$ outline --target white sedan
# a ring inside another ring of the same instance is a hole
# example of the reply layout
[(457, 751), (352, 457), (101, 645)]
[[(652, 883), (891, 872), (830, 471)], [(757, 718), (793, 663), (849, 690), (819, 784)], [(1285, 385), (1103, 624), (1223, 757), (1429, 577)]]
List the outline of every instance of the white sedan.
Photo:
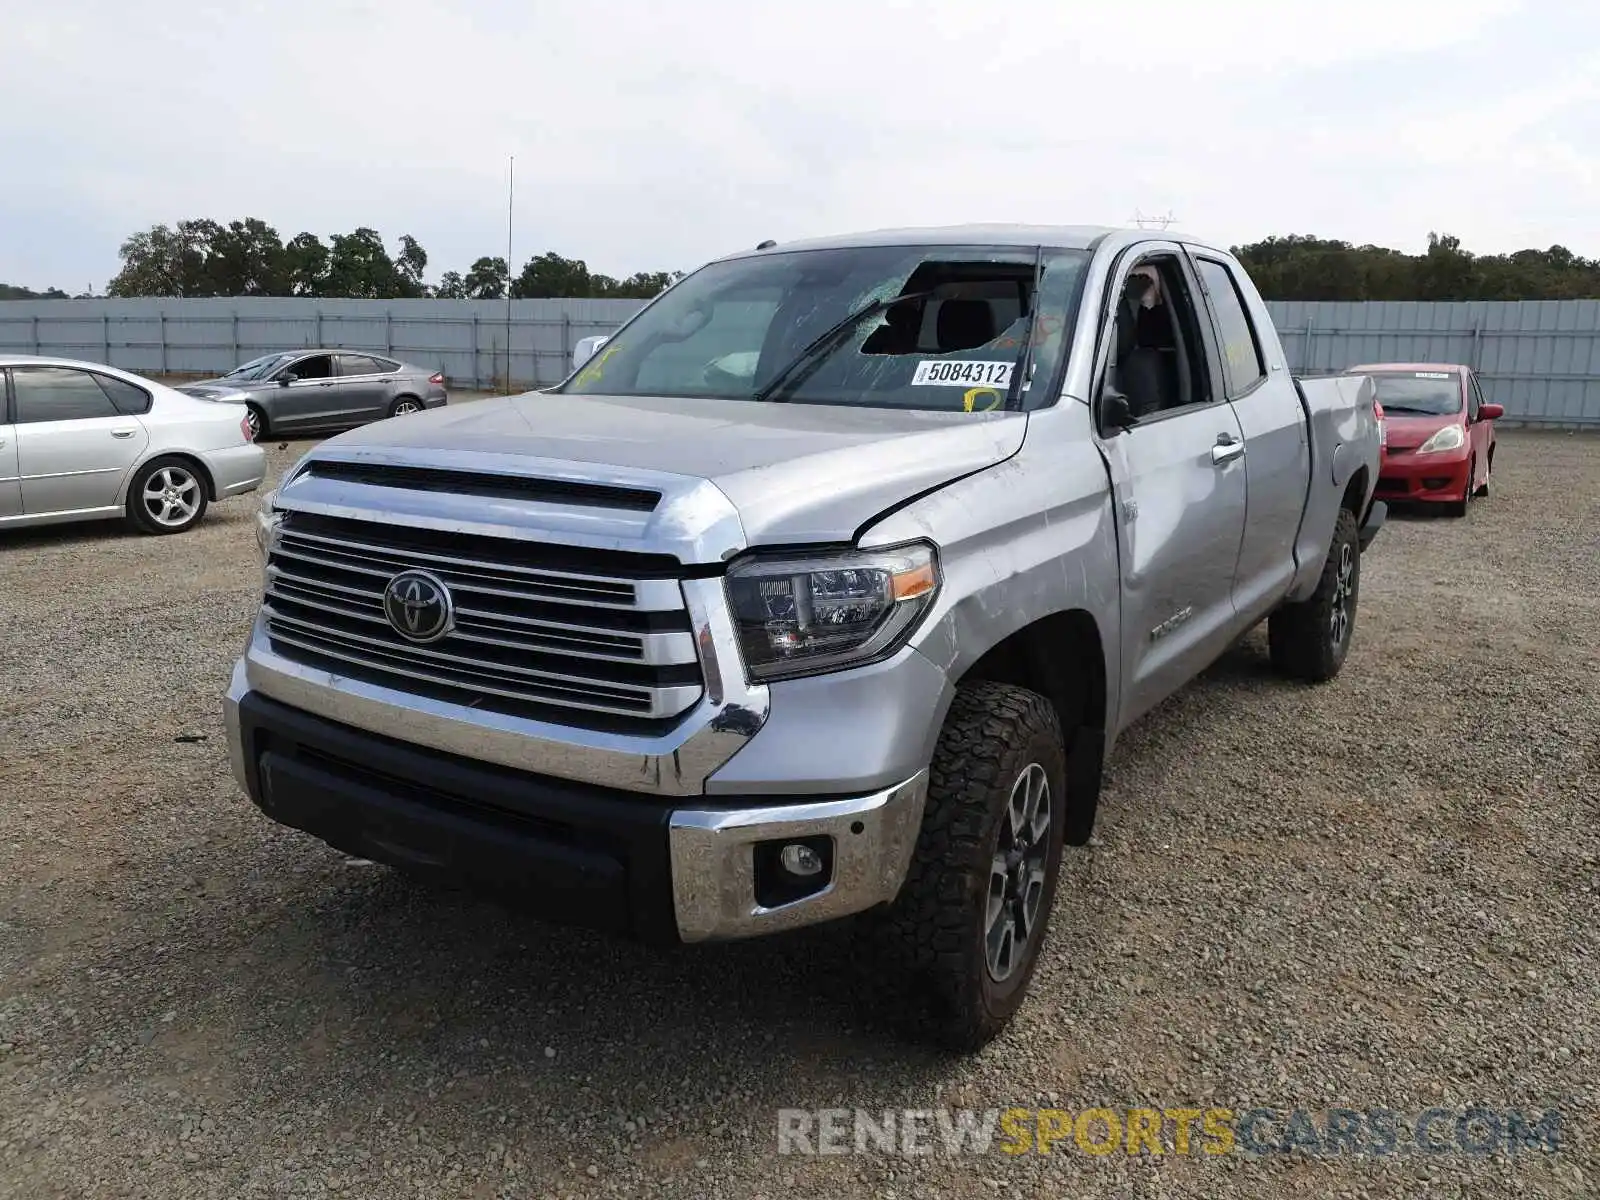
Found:
[(194, 398), (146, 378), (97, 363), (52, 357), (0, 356), (0, 528), (117, 518), (148, 534), (185, 532), (203, 517), (209, 502), (257, 490), (265, 474), (265, 451), (254, 443), (248, 421), (239, 407)]

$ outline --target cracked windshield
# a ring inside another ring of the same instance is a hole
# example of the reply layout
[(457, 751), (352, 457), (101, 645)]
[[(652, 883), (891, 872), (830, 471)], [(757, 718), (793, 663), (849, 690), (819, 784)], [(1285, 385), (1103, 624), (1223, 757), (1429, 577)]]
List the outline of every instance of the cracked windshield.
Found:
[[(1038, 250), (1028, 247), (891, 246), (775, 253), (710, 264), (675, 286), (608, 343), (557, 392), (572, 394), (678, 396), (977, 412), (1005, 408), (1033, 308), (1032, 379), (1018, 378), (1012, 407), (1038, 408), (1063, 359), (1063, 339), (1088, 255), (1080, 251)], [(1038, 305), (1033, 305), (1036, 277), (1040, 280)]]

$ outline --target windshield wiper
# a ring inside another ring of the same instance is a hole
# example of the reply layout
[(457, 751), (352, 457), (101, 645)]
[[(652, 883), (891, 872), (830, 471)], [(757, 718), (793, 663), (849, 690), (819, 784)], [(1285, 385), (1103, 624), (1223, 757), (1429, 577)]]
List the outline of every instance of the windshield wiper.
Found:
[(770, 400), (802, 366), (814, 360), (819, 367), (827, 353), (831, 352), (847, 333), (867, 318), (902, 303), (931, 296), (934, 291), (928, 290), (874, 301), (850, 313), (807, 345), (777, 372), (767, 384), (752, 395), (755, 401)]

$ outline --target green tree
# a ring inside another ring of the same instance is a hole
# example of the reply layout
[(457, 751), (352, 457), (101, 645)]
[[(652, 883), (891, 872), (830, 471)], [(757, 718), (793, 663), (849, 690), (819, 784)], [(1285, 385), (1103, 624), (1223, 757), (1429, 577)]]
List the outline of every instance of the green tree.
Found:
[(394, 293), (400, 297), (422, 297), (428, 293), (423, 278), (428, 259), (426, 252), (412, 235), (407, 234), (400, 237), (401, 249), (394, 261), (395, 284)]
[(307, 232), (300, 232), (286, 245), (284, 253), (286, 290), (285, 294), (294, 296), (317, 297), (325, 295), (330, 256), (328, 248), (317, 235)]
[(657, 271), (655, 272), (638, 272), (614, 285), (609, 294), (614, 297), (647, 299), (652, 298), (683, 276), (683, 271)]
[(50, 299), (69, 298), (67, 293), (56, 288), (49, 288), (42, 292), (34, 291), (22, 286), (0, 283), (0, 300), (35, 299)]
[(455, 271), (444, 272), (434, 293), (438, 298), (451, 299), (461, 299), (467, 297), (467, 290), (461, 274)]
[(1417, 256), (1374, 245), (1358, 246), (1299, 235), (1275, 237), (1234, 249), (1266, 298), (1277, 300), (1421, 300), (1444, 301), (1600, 298), (1600, 261), (1586, 260), (1561, 245), (1544, 250), (1526, 249), (1502, 255), (1475, 255), (1466, 250), (1456, 236), (1430, 232), (1426, 252)]
[(595, 289), (596, 280), (592, 279), (588, 267), (583, 260), (566, 258), (553, 252), (548, 252), (529, 259), (513, 284), (512, 296), (525, 298), (586, 297), (602, 294)]
[(211, 232), (204, 270), (212, 294), (228, 296), (262, 295), (273, 296), (289, 294), (290, 280), (286, 253), (276, 229), (256, 218), (247, 218)]
[(508, 283), (509, 271), (505, 257), (481, 257), (474, 262), (462, 284), (467, 298), (482, 299), (497, 299), (505, 297)]
[(185, 297), (215, 295), (206, 270), (211, 238), (218, 225), (210, 220), (179, 221), (175, 228), (160, 224), (130, 236), (118, 250), (124, 266), (107, 286), (108, 295), (115, 297), (146, 296)]
[(332, 235), (324, 294), (330, 297), (381, 298), (392, 296), (396, 277), (395, 266), (376, 230), (363, 226), (350, 233)]

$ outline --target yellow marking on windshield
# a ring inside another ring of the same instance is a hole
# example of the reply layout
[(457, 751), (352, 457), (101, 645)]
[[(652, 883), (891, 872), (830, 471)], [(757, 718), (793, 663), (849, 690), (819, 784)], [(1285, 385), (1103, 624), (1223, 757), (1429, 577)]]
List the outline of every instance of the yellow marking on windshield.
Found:
[[(986, 412), (994, 410), (1004, 398), (1002, 394), (994, 388), (986, 387), (976, 387), (965, 391), (963, 398), (963, 407), (965, 412)], [(994, 398), (987, 406), (977, 409), (976, 404), (979, 397), (986, 394)]]
[(613, 345), (607, 347), (597, 358), (580, 373), (574, 383), (583, 384), (600, 380), (603, 376), (603, 365), (606, 360), (622, 348), (618, 345)]

